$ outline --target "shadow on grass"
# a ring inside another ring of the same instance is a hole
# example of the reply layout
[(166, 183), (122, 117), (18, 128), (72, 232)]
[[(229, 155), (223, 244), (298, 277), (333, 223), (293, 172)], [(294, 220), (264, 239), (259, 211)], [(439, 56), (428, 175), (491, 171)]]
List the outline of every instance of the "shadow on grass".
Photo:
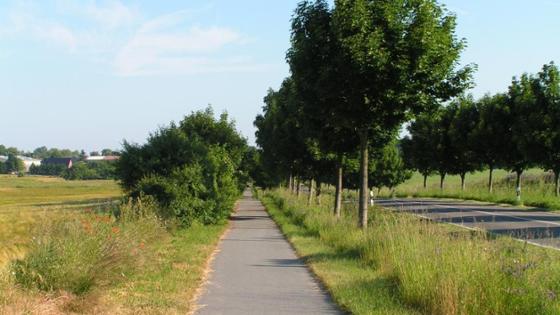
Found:
[(91, 205), (95, 206), (100, 205), (98, 206), (113, 204), (117, 202), (122, 198), (118, 197), (114, 197), (112, 198), (100, 198), (88, 199), (76, 201), (77, 200), (65, 201), (48, 203), (39, 203), (33, 205), (40, 207), (46, 207), (67, 206), (80, 206)]

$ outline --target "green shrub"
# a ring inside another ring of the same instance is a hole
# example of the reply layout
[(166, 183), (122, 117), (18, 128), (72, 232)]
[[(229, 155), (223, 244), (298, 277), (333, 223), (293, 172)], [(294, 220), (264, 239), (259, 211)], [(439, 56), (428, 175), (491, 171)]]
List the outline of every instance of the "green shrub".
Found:
[(152, 196), (159, 204), (159, 216), (165, 219), (175, 218), (184, 226), (189, 226), (195, 220), (205, 224), (214, 224), (226, 218), (230, 212), (239, 192), (233, 166), (225, 149), (218, 147), (213, 147), (208, 150), (206, 157), (202, 161), (202, 165), (195, 163), (175, 169), (169, 176), (150, 175), (142, 179), (131, 192), (133, 197), (146, 196)]
[(108, 179), (112, 179), (116, 178), (115, 167), (115, 162), (108, 161), (90, 162), (85, 162), (81, 161), (74, 164), (72, 168), (64, 170), (61, 174), (62, 177), (68, 180), (93, 180)]
[(33, 175), (37, 175), (58, 176), (62, 176), (62, 175), (67, 168), (65, 165), (57, 164), (44, 164), (38, 165), (32, 164), (29, 170), (29, 173)]
[(227, 115), (222, 114), (219, 119), (214, 118), (211, 108), (188, 115), (178, 125), (173, 123), (169, 127), (161, 128), (149, 137), (147, 143), (142, 146), (126, 143), (120, 159), (117, 164), (117, 172), (123, 188), (132, 196), (153, 196), (160, 206), (160, 218), (176, 218), (182, 225), (189, 226), (195, 219), (205, 224), (217, 223), (228, 216), (246, 178), (241, 163), (247, 146), (246, 141), (235, 129), (233, 122), (229, 121)]
[(45, 291), (65, 290), (77, 294), (83, 294), (90, 291), (93, 287), (116, 281), (125, 274), (138, 267), (140, 263), (151, 255), (145, 245), (150, 243), (164, 232), (159, 220), (153, 213), (154, 205), (149, 202), (130, 202), (119, 206), (118, 219), (114, 215), (105, 214), (87, 213), (81, 216), (57, 220), (43, 225), (32, 241), (28, 252), (24, 258), (13, 262), (11, 266), (11, 270), (16, 282), (26, 288), (35, 288)]

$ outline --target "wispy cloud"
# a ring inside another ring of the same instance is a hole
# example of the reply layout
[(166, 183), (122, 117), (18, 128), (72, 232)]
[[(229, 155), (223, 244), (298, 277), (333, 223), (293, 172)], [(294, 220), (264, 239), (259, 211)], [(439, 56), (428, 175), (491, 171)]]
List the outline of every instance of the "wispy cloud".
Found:
[(20, 6), (18, 8), (11, 11), (7, 16), (4, 23), (0, 27), (0, 38), (13, 37), (28, 37), (35, 40), (44, 41), (60, 45), (72, 51), (76, 47), (77, 41), (75, 34), (71, 29), (58, 22), (46, 20), (37, 16), (32, 11), (22, 11)]
[(137, 9), (125, 5), (119, 1), (113, 1), (109, 2), (102, 6), (95, 1), (85, 7), (85, 12), (89, 17), (98, 22), (101, 26), (112, 29), (125, 25), (132, 25), (139, 17), (139, 13)]
[(205, 72), (254, 70), (260, 67), (251, 64), (250, 58), (235, 56), (237, 57), (218, 58), (214, 54), (230, 46), (244, 44), (246, 37), (232, 29), (223, 27), (207, 27), (193, 26), (185, 29), (184, 25), (187, 15), (186, 11), (161, 16), (144, 23), (130, 40), (119, 52), (115, 59), (114, 65), (118, 74), (128, 76), (135, 75), (164, 74), (168, 73), (175, 74), (188, 74)]
[(46, 25), (33, 25), (33, 31), (34, 35), (41, 39), (42, 39), (63, 45), (72, 51), (75, 50), (77, 43), (77, 39), (73, 32), (68, 28), (62, 25), (58, 24), (48, 24)]
[(4, 18), (5, 22), (0, 22), (0, 38), (11, 37), (20, 39), (28, 38), (60, 46), (68, 52), (76, 54), (83, 54), (88, 60), (103, 61), (115, 75), (127, 76), (221, 72), (259, 71), (265, 67), (256, 63), (244, 53), (233, 53), (248, 42), (249, 37), (229, 27), (219, 26), (201, 26), (193, 23), (193, 18), (211, 10), (211, 6), (196, 10), (183, 10), (147, 19), (143, 18), (138, 8), (128, 6), (117, 0), (91, 1), (86, 4), (80, 4), (67, 0), (56, 0), (56, 12), (43, 13), (39, 4), (30, 1), (16, 0)]

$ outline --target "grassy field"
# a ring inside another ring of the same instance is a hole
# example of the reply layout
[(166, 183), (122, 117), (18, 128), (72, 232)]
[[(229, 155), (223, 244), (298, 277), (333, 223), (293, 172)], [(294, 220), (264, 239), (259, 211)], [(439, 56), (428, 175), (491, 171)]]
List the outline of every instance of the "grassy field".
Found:
[(113, 201), (122, 195), (120, 188), (115, 181), (100, 180), (96, 181), (68, 181), (55, 177), (41, 177), (37, 176), (21, 177), (0, 174), (0, 234), (0, 267), (11, 258), (20, 256), (31, 238), (31, 231), (36, 225), (68, 212), (92, 208), (102, 207), (107, 203)]
[(372, 220), (366, 234), (356, 227), (356, 209), (347, 204), (342, 219), (338, 221), (331, 214), (331, 196), (323, 196), (323, 206), (306, 206), (306, 198), (300, 196), (300, 200), (283, 190), (277, 190), (258, 194), (270, 213), (299, 253), (323, 281), (337, 303), (346, 310), (355, 314), (558, 314), (560, 310), (560, 285), (557, 280), (560, 276), (560, 254), (556, 251), (535, 247), (507, 238), (496, 238), (481, 232), (472, 232), (452, 226), (428, 222), (406, 214), (397, 214), (376, 208), (372, 213)]
[[(226, 227), (225, 225), (204, 226), (196, 224), (187, 229), (172, 228), (156, 218), (151, 204), (136, 205), (118, 204), (123, 194), (115, 181), (67, 181), (57, 178), (0, 176), (0, 309), (0, 314), (183, 314), (192, 310), (192, 300), (203, 279), (206, 262)], [(119, 220), (111, 213), (117, 208), (121, 214)], [(122, 217), (125, 213), (130, 213), (132, 218)], [(19, 258), (17, 265), (12, 262)], [(145, 213), (138, 218), (137, 213)]]
[[(442, 192), (439, 186), (440, 179), (438, 175), (428, 176), (427, 189), (423, 189), (423, 177), (418, 173), (414, 173), (413, 177), (409, 180), (395, 189), (395, 194), (400, 197), (433, 197), (467, 199), (500, 203), (517, 204), (515, 189), (515, 175), (503, 170), (496, 170), (494, 173), (494, 189), (493, 193), (488, 193), (488, 171), (476, 172), (472, 174), (467, 174), (465, 191), (461, 191), (461, 182), (459, 176), (447, 175), (445, 182), (445, 186)], [(545, 172), (539, 169), (530, 169), (523, 174), (522, 179), (522, 203), (526, 206), (540, 207), (555, 210), (560, 210), (560, 198), (554, 196), (554, 186)], [(381, 190), (381, 196), (387, 197), (390, 193), (387, 189)]]

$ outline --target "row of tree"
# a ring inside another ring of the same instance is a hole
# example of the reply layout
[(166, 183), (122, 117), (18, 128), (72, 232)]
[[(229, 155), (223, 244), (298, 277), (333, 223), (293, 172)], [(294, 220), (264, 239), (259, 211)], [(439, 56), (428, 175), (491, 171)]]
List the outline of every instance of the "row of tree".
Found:
[[(48, 148), (44, 146), (39, 147), (30, 152), (26, 152), (15, 147), (7, 147), (3, 145), (0, 145), (0, 156), (19, 155), (37, 159), (54, 158), (68, 158), (85, 159), (88, 155), (84, 150), (79, 151), (77, 150), (64, 149), (52, 148)], [(94, 151), (90, 152), (88, 156), (109, 156), (120, 155), (120, 151), (106, 148), (100, 151)]]
[(117, 178), (116, 169), (116, 161), (76, 161), (71, 168), (67, 168), (66, 165), (56, 164), (50, 164), (32, 165), (29, 170), (30, 175), (34, 175), (58, 176), (68, 180), (88, 180), (115, 179)]
[(519, 198), (521, 192), (520, 181), (522, 173), (530, 167), (539, 167), (554, 172), (556, 197), (560, 195), (560, 73), (554, 62), (546, 65), (535, 75), (524, 74), (519, 78), (514, 78), (507, 92), (493, 95), (487, 95), (476, 101), (471, 96), (459, 97), (447, 106), (443, 106), (434, 112), (421, 115), (408, 127), (409, 135), (403, 139), (402, 144), (408, 165), (421, 173), (424, 177), (424, 186), (428, 175), (439, 172), (442, 189), (446, 174), (456, 174), (461, 176), (463, 190), (466, 174), (485, 168), (489, 169), (488, 189), (491, 193), (493, 189), (493, 171), (497, 168), (503, 168), (516, 173), (516, 188)]
[(292, 20), (291, 46), (286, 56), (292, 72), (278, 91), (270, 91), (265, 99), (264, 113), (255, 119), (257, 142), (262, 151), (262, 162), (269, 185), (286, 180), (292, 184), (294, 178), (313, 179), (319, 182), (332, 181), (336, 186), (335, 214), (340, 215), (341, 192), (344, 174), (350, 170), (349, 162), (358, 157), (359, 215), (359, 226), (366, 228), (368, 220), (367, 208), (369, 195), (371, 158), (391, 150), (386, 147), (394, 142), (403, 123), (422, 113), (434, 110), (441, 103), (461, 94), (471, 83), (472, 66), (457, 67), (465, 42), (455, 36), (456, 18), (434, 0), (335, 0), (332, 8), (323, 0), (299, 2)]

